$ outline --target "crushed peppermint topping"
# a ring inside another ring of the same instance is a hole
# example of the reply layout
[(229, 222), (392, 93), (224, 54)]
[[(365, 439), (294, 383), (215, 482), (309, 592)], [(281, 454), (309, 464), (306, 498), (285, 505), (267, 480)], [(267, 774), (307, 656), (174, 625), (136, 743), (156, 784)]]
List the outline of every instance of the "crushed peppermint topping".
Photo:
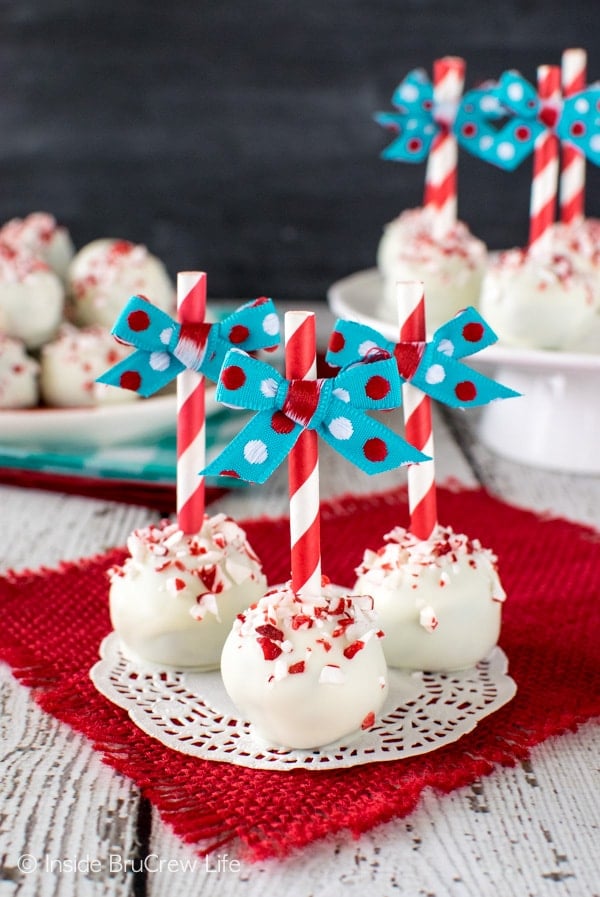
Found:
[(490, 271), (500, 273), (505, 272), (510, 275), (526, 270), (535, 282), (535, 289), (542, 291), (548, 290), (558, 286), (566, 290), (584, 288), (586, 292), (593, 293), (593, 285), (589, 274), (577, 266), (573, 257), (567, 254), (566, 249), (553, 248), (551, 244), (547, 247), (530, 249), (516, 248), (501, 252), (495, 262), (490, 265)]
[(431, 584), (430, 573), (435, 570), (437, 586), (441, 589), (446, 588), (465, 565), (472, 569), (480, 569), (490, 577), (492, 600), (503, 601), (505, 594), (498, 577), (497, 556), (489, 549), (483, 547), (478, 539), (471, 539), (467, 535), (455, 533), (451, 527), (438, 526), (430, 540), (421, 540), (403, 527), (396, 527), (384, 536), (385, 545), (377, 551), (366, 550), (361, 564), (356, 569), (357, 576), (362, 576), (376, 587), (384, 583), (391, 589), (404, 583), (413, 588), (418, 589), (423, 574), (428, 573), (428, 585)]
[(43, 247), (51, 243), (57, 234), (66, 232), (65, 228), (58, 225), (54, 216), (45, 212), (37, 212), (27, 215), (24, 219), (14, 218), (4, 224), (0, 230), (0, 241), (4, 242), (15, 248), (25, 247), (35, 254)]
[[(96, 304), (100, 305), (106, 302), (112, 288), (118, 285), (126, 270), (129, 274), (142, 273), (150, 256), (146, 247), (126, 240), (109, 239), (98, 241), (97, 245), (88, 248), (84, 258), (78, 257), (77, 274), (72, 277), (71, 284), (72, 293), (76, 300), (83, 300), (89, 293), (93, 293)], [(144, 281), (140, 279), (140, 289), (144, 288)]]
[(44, 345), (42, 352), (44, 358), (52, 357), (60, 360), (66, 364), (82, 365), (87, 363), (91, 373), (93, 361), (93, 369), (99, 373), (131, 354), (131, 348), (117, 343), (109, 331), (98, 325), (81, 328), (77, 328), (70, 324), (64, 323), (60, 327), (57, 337), (52, 341)]
[(0, 282), (9, 283), (17, 283), (26, 282), (30, 277), (39, 273), (47, 273), (52, 271), (47, 264), (25, 249), (17, 249), (0, 239)]
[[(464, 222), (457, 221), (441, 235), (436, 234), (434, 215), (428, 207), (421, 207), (406, 210), (386, 226), (384, 240), (387, 236), (393, 243), (393, 258), (397, 263), (408, 262), (435, 270), (447, 259), (459, 259), (464, 266), (471, 269), (480, 269), (485, 262), (486, 250), (484, 243), (475, 237)], [(392, 252), (390, 252), (390, 263), (392, 260)]]
[(374, 725), (375, 721), (375, 714), (371, 711), (366, 715), (361, 724), (361, 729), (364, 730), (370, 729)]
[[(297, 595), (292, 589), (291, 583), (270, 590), (257, 602), (234, 621), (233, 630), (242, 639), (254, 639), (260, 647), (265, 661), (279, 661), (282, 654), (287, 658), (275, 671), (269, 667), (268, 673), (273, 675), (272, 681), (278, 681), (286, 676), (305, 672), (312, 656), (319, 665), (339, 645), (339, 657), (351, 661), (371, 638), (380, 635), (374, 626), (375, 616), (372, 597), (365, 595), (339, 595), (326, 581), (319, 596)], [(339, 683), (344, 680), (343, 670), (336, 664), (329, 662), (322, 669), (319, 682)], [(310, 631), (315, 635), (313, 648), (306, 646), (307, 636)]]
[[(134, 577), (147, 567), (164, 578), (165, 595), (174, 597), (181, 595), (196, 602), (190, 609), (191, 616), (200, 622), (209, 612), (219, 619), (218, 596), (227, 590), (246, 581), (262, 582), (264, 579), (257, 556), (249, 544), (244, 531), (230, 518), (223, 513), (205, 518), (201, 530), (195, 534), (184, 534), (175, 523), (166, 520), (132, 532), (127, 543), (130, 554), (122, 566), (113, 567), (108, 571), (111, 581), (119, 577)], [(245, 615), (239, 614), (238, 623)]]

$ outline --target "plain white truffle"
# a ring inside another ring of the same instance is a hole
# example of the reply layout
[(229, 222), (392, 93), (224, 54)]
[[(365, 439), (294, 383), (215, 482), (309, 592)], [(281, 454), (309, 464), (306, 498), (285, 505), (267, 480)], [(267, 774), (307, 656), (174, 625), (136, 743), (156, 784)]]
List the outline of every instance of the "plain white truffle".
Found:
[(132, 295), (144, 295), (155, 305), (168, 312), (174, 311), (174, 288), (163, 264), (143, 246), (123, 240), (105, 238), (93, 241), (81, 249), (73, 259), (68, 271), (68, 291), (72, 317), (75, 323), (81, 326), (96, 324), (111, 329), (124, 305)]
[(75, 251), (69, 232), (65, 227), (58, 224), (56, 220), (51, 214), (43, 212), (36, 212), (30, 214), (23, 219), (15, 218), (7, 222), (0, 230), (0, 240), (19, 252), (23, 251), (44, 262), (57, 274), (64, 280), (67, 270)]
[(497, 642), (501, 626), (501, 604), (506, 597), (498, 576), (496, 557), (476, 540), (454, 533), (450, 527), (439, 527), (430, 541), (420, 540), (403, 528), (397, 527), (385, 536), (385, 544), (378, 552), (367, 550), (357, 572), (355, 590), (370, 594), (386, 636), (384, 650), (388, 664), (393, 667), (433, 671), (447, 671), (471, 667), (487, 656)]
[(404, 281), (423, 281), (425, 290), (426, 322), (428, 331), (432, 332), (455, 315), (460, 310), (468, 306), (477, 306), (487, 257), (485, 244), (471, 234), (465, 223), (459, 221), (442, 237), (435, 236), (433, 212), (426, 208), (408, 209), (386, 226), (378, 248), (377, 264), (384, 280), (383, 296), (380, 307), (381, 317), (398, 324), (397, 290), (396, 283)]
[(165, 522), (134, 531), (128, 539), (129, 556), (122, 566), (110, 570), (110, 613), (113, 626), (127, 652), (144, 660), (175, 667), (192, 667), (205, 670), (217, 668), (224, 642), (238, 613), (265, 593), (266, 582), (259, 560), (248, 542), (245, 532), (232, 520), (221, 513), (205, 520), (198, 534), (184, 534), (176, 525)]
[(41, 368), (40, 383), (41, 396), (46, 405), (58, 407), (83, 407), (132, 401), (140, 398), (137, 393), (104, 384), (96, 383), (96, 378), (131, 353), (131, 348), (117, 343), (108, 330), (98, 326), (79, 329), (64, 323), (56, 339), (42, 346), (40, 357)]
[(5, 335), (22, 340), (28, 349), (37, 349), (55, 335), (62, 319), (64, 306), (64, 288), (58, 276), (50, 269), (46, 263), (23, 250), (17, 250), (5, 243), (0, 242), (0, 319)]
[(39, 364), (26, 354), (23, 343), (0, 334), (0, 408), (5, 409), (27, 408), (35, 406), (38, 401), (38, 378)]
[(221, 671), (226, 690), (241, 714), (250, 721), (257, 735), (271, 745), (295, 749), (309, 749), (329, 744), (371, 728), (384, 702), (388, 689), (387, 670), (380, 639), (383, 634), (378, 628), (371, 597), (342, 594), (327, 586), (317, 596), (297, 595), (288, 584), (271, 590), (237, 619), (223, 649)]

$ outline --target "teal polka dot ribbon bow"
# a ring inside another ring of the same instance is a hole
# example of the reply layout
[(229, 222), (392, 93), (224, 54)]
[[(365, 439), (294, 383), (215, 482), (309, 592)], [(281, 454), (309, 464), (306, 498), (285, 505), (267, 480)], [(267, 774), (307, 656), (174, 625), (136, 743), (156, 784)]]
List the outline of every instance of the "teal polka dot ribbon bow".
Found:
[(593, 164), (600, 165), (600, 86), (593, 85), (560, 102), (541, 100), (535, 88), (515, 70), (503, 73), (497, 83), (490, 83), (463, 95), (456, 118), (454, 128), (458, 142), (470, 153), (505, 170), (513, 171), (532, 152), (536, 141), (541, 134), (550, 130), (563, 142), (576, 146)]
[(142, 296), (134, 296), (129, 299), (114, 325), (112, 332), (119, 342), (136, 347), (136, 351), (100, 376), (98, 382), (133, 390), (146, 397), (153, 394), (165, 386), (186, 369), (200, 372), (210, 380), (217, 381), (226, 353), (235, 345), (249, 351), (276, 348), (279, 342), (280, 323), (272, 300), (263, 297), (245, 304), (218, 323), (179, 323)]
[(394, 112), (377, 112), (374, 117), (377, 123), (397, 134), (396, 138), (380, 153), (383, 159), (395, 161), (420, 163), (426, 159), (437, 134), (451, 129), (456, 109), (451, 103), (435, 104), (433, 85), (424, 69), (413, 69), (394, 91), (391, 101), (398, 111)]
[(398, 407), (401, 403), (400, 380), (395, 359), (387, 358), (353, 365), (336, 377), (316, 380), (286, 380), (271, 366), (233, 348), (227, 354), (217, 386), (216, 399), (225, 404), (258, 412), (222, 453), (200, 473), (208, 475), (226, 475), (257, 483), (264, 483), (283, 461), (305, 429), (315, 430), (329, 445), (366, 473), (373, 474), (396, 468), (404, 464), (429, 460), (428, 456), (416, 449), (386, 426), (365, 414), (367, 410), (383, 410)]
[(466, 407), (486, 404), (493, 400), (515, 396), (519, 394), (463, 364), (462, 359), (479, 351), (496, 342), (497, 336), (477, 311), (470, 306), (438, 328), (429, 342), (402, 341), (397, 343), (388, 340), (375, 329), (348, 320), (337, 320), (331, 337), (325, 361), (336, 367), (345, 368), (374, 354), (380, 356), (382, 352), (394, 359), (401, 380), (410, 383), (436, 400), (451, 407)]

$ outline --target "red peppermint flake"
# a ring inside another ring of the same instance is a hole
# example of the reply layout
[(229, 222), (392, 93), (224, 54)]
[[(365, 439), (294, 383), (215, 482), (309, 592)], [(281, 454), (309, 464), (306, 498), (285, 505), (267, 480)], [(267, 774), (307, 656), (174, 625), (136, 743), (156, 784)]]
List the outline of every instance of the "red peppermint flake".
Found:
[(180, 578), (176, 577), (173, 581), (173, 585), (176, 591), (181, 591), (185, 589), (186, 588), (186, 584), (184, 580)]
[(321, 644), (326, 652), (330, 652), (332, 645), (323, 638), (321, 638), (316, 640), (316, 644)]
[(376, 636), (381, 639), (385, 637), (385, 633), (383, 630), (379, 630), (376, 632)]
[(344, 656), (348, 659), (352, 659), (358, 652), (364, 648), (365, 644), (362, 640), (357, 640), (351, 644), (346, 647), (343, 652)]
[(338, 637), (344, 634), (347, 627), (353, 623), (353, 619), (350, 617), (344, 617), (339, 620), (336, 629), (332, 633), (332, 637)]
[(209, 593), (210, 592), (217, 593), (222, 591), (223, 587), (222, 583), (216, 579), (218, 573), (217, 566), (213, 564), (214, 565), (208, 565), (202, 568), (198, 572), (198, 576)]
[[(130, 254), (133, 250), (134, 246), (131, 242), (123, 240), (117, 240), (113, 245), (110, 250), (111, 254), (114, 256), (122, 256)], [(140, 298), (146, 298), (145, 296)]]
[(300, 661), (293, 664), (288, 667), (288, 674), (297, 674), (305, 672), (305, 661)]
[(303, 614), (295, 614), (291, 619), (291, 625), (293, 630), (297, 630), (303, 627), (310, 628), (313, 626), (313, 621), (311, 617), (307, 615)]
[(370, 729), (374, 725), (375, 721), (375, 714), (371, 711), (366, 715), (361, 724), (361, 729), (364, 730)]
[(343, 597), (340, 597), (338, 603), (335, 608), (331, 610), (332, 615), (339, 615), (345, 612), (346, 607), (346, 603)]
[(271, 624), (265, 624), (260, 626), (256, 627), (256, 632), (260, 635), (275, 641), (284, 641), (284, 633), (278, 628)]
[(259, 637), (257, 641), (263, 652), (264, 659), (268, 661), (275, 660), (282, 652), (281, 647), (266, 637)]

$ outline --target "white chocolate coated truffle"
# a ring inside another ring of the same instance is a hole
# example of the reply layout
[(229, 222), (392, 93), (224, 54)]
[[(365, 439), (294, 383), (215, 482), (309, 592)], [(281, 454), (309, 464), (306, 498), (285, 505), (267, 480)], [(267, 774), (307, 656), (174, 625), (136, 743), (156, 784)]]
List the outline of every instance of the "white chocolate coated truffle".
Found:
[(0, 229), (0, 241), (5, 243), (17, 251), (24, 251), (45, 262), (61, 279), (65, 279), (67, 270), (75, 251), (69, 232), (65, 227), (58, 224), (53, 216), (44, 212), (35, 212), (22, 219), (16, 218), (9, 221)]
[(582, 337), (597, 315), (600, 298), (600, 291), (594, 290), (594, 277), (576, 268), (572, 259), (565, 255), (556, 255), (518, 249), (514, 249), (503, 253), (489, 266), (483, 282), (480, 304), (481, 312), (502, 343), (518, 347), (545, 349), (568, 349)]
[(387, 670), (371, 598), (336, 594), (331, 587), (325, 586), (322, 594), (316, 596), (296, 595), (289, 584), (271, 590), (237, 619), (223, 649), (221, 671), (226, 690), (241, 714), (251, 722), (257, 735), (271, 745), (295, 749), (308, 749), (326, 745), (370, 728), (383, 704), (388, 691)]
[(38, 403), (38, 375), (39, 365), (25, 353), (23, 343), (0, 334), (0, 409), (30, 408)]
[(163, 264), (143, 246), (123, 240), (105, 238), (93, 241), (80, 250), (71, 263), (68, 273), (68, 290), (73, 321), (81, 326), (96, 324), (111, 329), (121, 310), (132, 295), (145, 295), (158, 307), (170, 313), (174, 308), (174, 288)]
[(450, 527), (440, 527), (429, 541), (420, 540), (399, 526), (385, 536), (386, 545), (376, 552), (367, 550), (357, 572), (358, 578), (354, 589), (372, 595), (379, 620), (386, 633), (384, 651), (388, 664), (393, 667), (433, 671), (448, 671), (471, 667), (487, 656), (497, 642), (501, 625), (501, 603), (506, 598), (497, 573), (496, 558), (490, 550), (482, 548), (478, 541), (453, 532)]
[(432, 332), (455, 315), (458, 311), (468, 306), (477, 306), (487, 257), (485, 244), (471, 234), (465, 223), (457, 221), (442, 238), (435, 235), (433, 214), (428, 208), (408, 209), (386, 226), (378, 248), (377, 263), (384, 280), (384, 288), (380, 311), (383, 318), (394, 323), (398, 323), (397, 286), (398, 281), (424, 281), (427, 329)]
[(108, 330), (98, 326), (78, 329), (70, 325), (62, 325), (57, 338), (43, 346), (40, 355), (41, 368), (40, 385), (42, 399), (48, 405), (58, 407), (84, 407), (106, 404), (128, 402), (139, 398), (137, 393), (104, 384), (96, 383), (96, 378), (131, 353), (131, 348), (118, 344)]
[(200, 532), (193, 535), (184, 534), (175, 524), (152, 525), (132, 533), (128, 541), (129, 556), (123, 565), (110, 570), (110, 612), (113, 626), (126, 650), (144, 660), (176, 667), (192, 667), (204, 670), (218, 668), (222, 648), (237, 614), (263, 594), (267, 584), (259, 560), (249, 544), (244, 531), (230, 518), (220, 514), (205, 518)]
[(18, 251), (7, 244), (0, 242), (0, 319), (5, 334), (16, 339), (22, 340), (29, 349), (37, 349), (55, 335), (62, 319), (64, 304), (64, 288), (58, 276), (42, 261), (24, 251)]

